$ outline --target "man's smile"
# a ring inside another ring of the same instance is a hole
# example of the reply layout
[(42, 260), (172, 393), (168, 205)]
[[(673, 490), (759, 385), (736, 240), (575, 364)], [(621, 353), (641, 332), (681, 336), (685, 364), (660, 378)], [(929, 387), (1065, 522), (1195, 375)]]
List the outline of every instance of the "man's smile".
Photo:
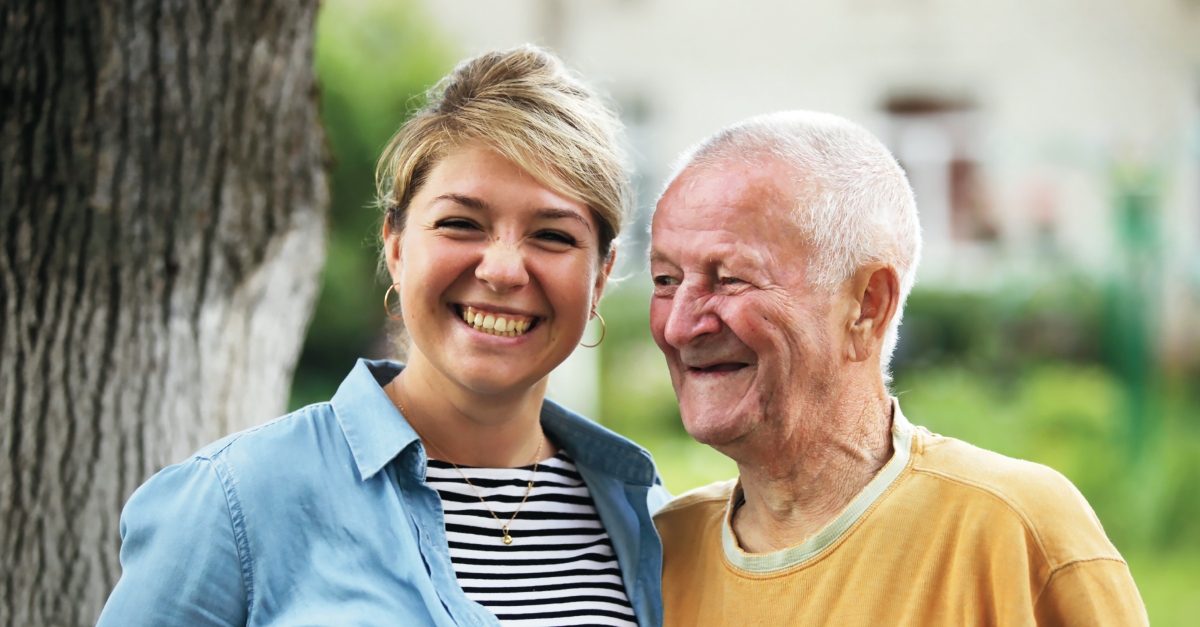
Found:
[(750, 366), (750, 364), (743, 362), (717, 362), (712, 364), (693, 366), (686, 366), (688, 373), (711, 374), (734, 372), (741, 370)]

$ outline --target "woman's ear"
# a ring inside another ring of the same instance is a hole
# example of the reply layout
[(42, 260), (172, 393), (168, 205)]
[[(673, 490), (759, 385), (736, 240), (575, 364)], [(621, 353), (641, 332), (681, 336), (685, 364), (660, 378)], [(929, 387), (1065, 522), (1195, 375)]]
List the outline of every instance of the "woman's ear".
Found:
[(383, 228), (382, 237), (384, 252), (384, 257), (386, 266), (393, 283), (399, 282), (401, 274), (401, 254), (402, 232), (391, 233), (385, 221)]
[(598, 273), (595, 281), (592, 302), (592, 308), (594, 311), (597, 307), (612, 271), (616, 257), (617, 247), (615, 242), (611, 245), (609, 253), (601, 265), (600, 272)]

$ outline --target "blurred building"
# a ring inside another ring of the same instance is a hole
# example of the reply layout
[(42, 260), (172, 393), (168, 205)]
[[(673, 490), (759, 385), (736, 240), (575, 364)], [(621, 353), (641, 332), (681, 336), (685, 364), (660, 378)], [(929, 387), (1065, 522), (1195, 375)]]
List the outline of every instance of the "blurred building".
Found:
[[(641, 262), (650, 208), (674, 156), (715, 129), (754, 114), (796, 108), (834, 112), (864, 124), (889, 144), (908, 172), (917, 196), (927, 246), (918, 281), (924, 286), (979, 290), (1069, 270), (1100, 275), (1112, 271), (1129, 245), (1150, 249), (1161, 266), (1165, 347), (1195, 346), (1200, 333), (1200, 18), (1200, 0), (821, 0), (720, 2), (713, 0), (424, 0), (427, 9), (464, 55), (530, 41), (551, 47), (615, 100), (628, 124), (640, 185), (639, 219), (625, 248), (626, 258)], [(1146, 201), (1137, 205), (1152, 237), (1131, 243), (1121, 198), (1133, 194)]]

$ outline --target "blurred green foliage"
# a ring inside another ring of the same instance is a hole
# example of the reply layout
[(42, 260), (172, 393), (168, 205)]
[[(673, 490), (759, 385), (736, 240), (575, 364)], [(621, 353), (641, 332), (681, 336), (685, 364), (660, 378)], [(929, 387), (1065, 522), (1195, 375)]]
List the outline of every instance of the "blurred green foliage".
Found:
[[(1131, 566), (1155, 625), (1192, 625), (1200, 612), (1200, 369), (1165, 372), (1156, 365), (1147, 303), (1154, 301), (1152, 238), (1139, 238), (1153, 216), (1153, 194), (1143, 186), (1126, 187), (1115, 195), (1116, 218), (1129, 224), (1116, 267), (1107, 282), (1063, 273), (985, 293), (919, 290), (910, 297), (895, 360), (894, 386), (909, 419), (936, 432), (1008, 455), (1049, 465), (1067, 476), (1085, 495)], [(322, 113), (334, 158), (329, 250), (322, 291), (293, 385), (292, 407), (328, 399), (357, 357), (381, 357), (391, 353), (385, 338), (382, 295), (386, 285), (377, 272), (378, 213), (373, 207), (375, 159), (426, 89), (452, 68), (457, 56), (412, 0), (330, 0), (324, 4), (318, 25), (317, 68), (323, 89)], [(665, 361), (650, 337), (648, 321), (648, 278), (638, 275), (610, 288), (601, 306), (609, 330), (600, 350), (601, 422), (650, 448), (669, 488), (675, 493), (737, 475), (733, 462), (691, 439), (682, 428)]]
[(322, 91), (321, 113), (334, 161), (331, 183), (330, 235), (321, 292), (295, 375), (290, 402), (292, 409), (329, 398), (357, 358), (389, 356), (382, 297), (388, 283), (379, 276), (377, 259), (381, 215), (375, 207), (375, 163), (389, 139), (420, 102), (424, 92), (452, 68), (454, 60), (441, 36), (413, 0), (326, 0), (317, 21), (316, 68)]

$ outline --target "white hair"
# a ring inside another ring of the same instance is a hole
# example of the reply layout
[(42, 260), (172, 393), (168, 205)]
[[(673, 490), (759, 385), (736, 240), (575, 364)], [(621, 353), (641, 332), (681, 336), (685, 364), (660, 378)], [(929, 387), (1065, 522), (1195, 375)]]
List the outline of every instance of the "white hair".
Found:
[(667, 187), (687, 169), (718, 166), (734, 161), (758, 161), (776, 158), (792, 168), (801, 197), (797, 198), (797, 219), (814, 251), (808, 269), (812, 284), (832, 291), (866, 264), (876, 262), (892, 264), (900, 278), (900, 298), (895, 315), (886, 332), (880, 354), (882, 375), (886, 383), (891, 381), (889, 366), (896, 343), (905, 302), (914, 284), (921, 248), (921, 236), (914, 194), (904, 172), (887, 148), (865, 128), (839, 116), (809, 111), (785, 111), (753, 117), (721, 130), (685, 152), (677, 161), (668, 180)]

